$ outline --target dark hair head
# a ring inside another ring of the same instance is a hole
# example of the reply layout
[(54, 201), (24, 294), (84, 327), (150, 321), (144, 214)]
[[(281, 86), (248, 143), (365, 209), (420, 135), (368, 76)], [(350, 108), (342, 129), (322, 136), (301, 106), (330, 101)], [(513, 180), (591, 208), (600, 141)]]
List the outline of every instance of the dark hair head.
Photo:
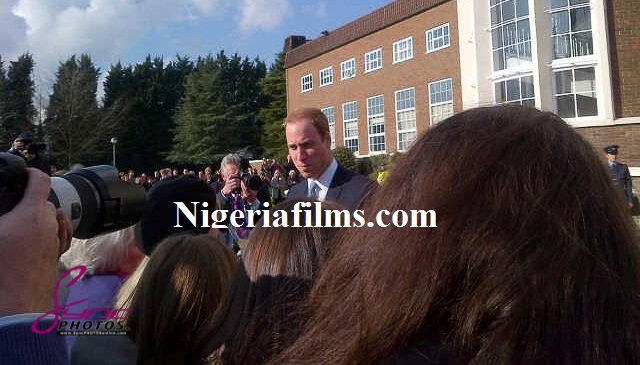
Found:
[(455, 115), (430, 129), (400, 161), (387, 180), (364, 205), (365, 218), (370, 222), (379, 210), (434, 210), (437, 214), (437, 228), (356, 228), (342, 238), (312, 289), (309, 306), (314, 310), (301, 338), (273, 363), (360, 364), (375, 363), (405, 344), (420, 338), (435, 338), (450, 345), (460, 359), (474, 363), (633, 363), (640, 355), (640, 338), (636, 335), (640, 325), (640, 255), (633, 239), (633, 224), (621, 199), (616, 194), (594, 149), (557, 115), (525, 107), (502, 106), (472, 109)]
[(235, 254), (227, 247), (212, 236), (183, 234), (169, 237), (162, 241), (153, 252), (136, 288), (131, 304), (131, 311), (126, 324), (131, 328), (129, 335), (136, 341), (138, 352), (138, 363), (168, 364), (183, 363), (195, 363), (198, 358), (197, 351), (200, 347), (195, 335), (197, 329), (210, 317), (216, 315), (222, 301), (228, 293), (237, 263)]
[[(211, 321), (202, 332), (202, 337), (211, 340), (203, 356), (225, 344), (222, 359), (224, 364), (261, 364), (293, 342), (296, 337), (304, 316), (298, 305), (306, 295), (315, 276), (327, 259), (330, 249), (330, 241), (339, 228), (333, 227), (304, 227), (314, 221), (317, 212), (309, 208), (311, 222), (305, 221), (305, 214), (301, 215), (300, 227), (263, 227), (259, 222), (250, 234), (248, 242), (242, 251), (242, 259), (243, 263), (236, 274), (232, 291), (225, 306), (224, 316), (219, 322)], [(334, 210), (347, 210), (336, 203), (319, 201), (304, 197), (285, 201), (275, 206), (274, 210), (282, 210), (288, 217), (288, 225), (293, 225), (294, 213), (292, 209), (298, 203), (321, 203), (321, 211)]]

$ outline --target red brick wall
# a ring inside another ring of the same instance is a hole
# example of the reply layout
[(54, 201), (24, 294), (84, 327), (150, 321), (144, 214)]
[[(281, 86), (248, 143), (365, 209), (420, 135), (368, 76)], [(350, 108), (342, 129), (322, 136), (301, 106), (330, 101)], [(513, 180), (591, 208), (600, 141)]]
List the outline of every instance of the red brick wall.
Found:
[(640, 22), (638, 18), (640, 4), (639, 0), (607, 0), (607, 18), (609, 29), (609, 38), (611, 45), (611, 59), (614, 100), (614, 109), (617, 118), (640, 116)]
[(631, 167), (640, 167), (640, 124), (630, 124), (626, 125), (620, 125), (604, 127), (578, 128), (575, 130), (590, 142), (601, 156), (604, 162), (604, 156), (603, 147), (608, 145), (615, 144), (620, 146), (618, 158), (621, 162), (625, 163)]
[[(411, 87), (415, 88), (416, 115), (418, 133), (426, 131), (430, 122), (427, 83), (452, 77), (454, 110), (458, 112), (462, 110), (460, 78), (460, 68), (457, 23), (457, 10), (455, 1), (449, 1), (405, 20), (287, 69), (287, 107), (289, 111), (302, 106), (312, 106), (320, 108), (331, 106), (335, 107), (336, 135), (336, 146), (343, 146), (342, 104), (346, 102), (357, 101), (358, 105), (359, 137), (360, 155), (368, 155), (368, 141), (366, 99), (371, 96), (384, 95), (386, 146), (387, 153), (396, 151), (395, 104), (395, 91)], [(450, 47), (426, 55), (426, 30), (448, 22), (450, 27)], [(393, 65), (393, 56), (392, 43), (413, 36), (413, 58)], [(383, 68), (364, 74), (364, 54), (382, 47)], [(340, 63), (354, 57), (356, 61), (356, 77), (340, 81)], [(320, 87), (319, 70), (332, 65), (334, 81), (332, 85)], [(301, 76), (309, 73), (313, 73), (313, 91), (301, 93)]]

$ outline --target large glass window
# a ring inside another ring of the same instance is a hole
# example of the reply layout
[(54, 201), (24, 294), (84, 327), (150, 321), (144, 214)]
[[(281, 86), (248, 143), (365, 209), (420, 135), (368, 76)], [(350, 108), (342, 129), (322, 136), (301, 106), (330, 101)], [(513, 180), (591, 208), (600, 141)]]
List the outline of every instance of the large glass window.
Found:
[(426, 45), (427, 53), (436, 51), (450, 46), (449, 22), (448, 23), (432, 28), (426, 31)]
[(413, 58), (413, 48), (412, 37), (409, 37), (394, 43), (393, 44), (393, 63), (401, 62)]
[(553, 59), (557, 59), (589, 55), (593, 55), (593, 40), (591, 18), (591, 11), (589, 1), (581, 0), (550, 0), (550, 26), (553, 49)]
[(386, 148), (385, 137), (384, 106), (384, 99), (382, 95), (367, 98), (367, 116), (369, 139), (369, 153), (380, 153), (385, 152)]
[(431, 124), (435, 124), (447, 118), (453, 114), (452, 78), (442, 80), (433, 82), (428, 84)]
[(328, 68), (321, 69), (319, 73), (320, 79), (320, 87), (324, 86), (329, 85), (333, 83), (333, 67), (326, 67)]
[(355, 57), (345, 61), (341, 63), (341, 80), (347, 79), (350, 78), (355, 77), (356, 73)]
[(333, 150), (335, 147), (335, 114), (334, 107), (325, 107), (327, 108), (323, 108), (320, 110), (324, 113), (328, 120), (329, 129), (331, 137), (331, 144), (330, 148)]
[(397, 141), (398, 151), (404, 151), (409, 149), (416, 139), (417, 134), (416, 125), (415, 96), (415, 90), (414, 87), (395, 91), (396, 107), (396, 119)]
[(555, 90), (554, 99), (555, 112), (560, 116), (564, 118), (571, 118), (591, 116), (598, 116), (596, 88), (595, 81), (595, 71), (594, 67), (585, 67), (554, 71)]
[(301, 89), (303, 93), (306, 92), (311, 91), (313, 88), (313, 76), (312, 74), (308, 74), (301, 77)]
[(508, 103), (518, 104), (528, 106), (535, 106), (533, 75), (527, 75), (508, 79), (497, 82), (494, 83), (495, 95), (495, 101), (497, 104)]
[(365, 54), (365, 72), (369, 72), (378, 69), (382, 68), (382, 49), (379, 49), (372, 51)]
[(344, 133), (344, 146), (352, 150), (356, 155), (359, 149), (358, 142), (358, 125), (357, 108), (357, 104), (356, 100), (351, 102), (345, 103), (342, 105)]
[(491, 30), (493, 65), (493, 70), (498, 71), (519, 66), (531, 64), (532, 60), (531, 43), (531, 37), (529, 17), (528, 0), (490, 0)]

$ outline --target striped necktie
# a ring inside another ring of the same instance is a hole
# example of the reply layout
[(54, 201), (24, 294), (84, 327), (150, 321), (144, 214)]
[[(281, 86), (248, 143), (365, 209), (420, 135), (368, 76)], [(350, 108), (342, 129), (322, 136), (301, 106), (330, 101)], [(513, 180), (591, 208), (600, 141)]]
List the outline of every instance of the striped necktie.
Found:
[(318, 185), (315, 181), (311, 181), (309, 188), (308, 197), (314, 198), (317, 199), (319, 198), (320, 187)]

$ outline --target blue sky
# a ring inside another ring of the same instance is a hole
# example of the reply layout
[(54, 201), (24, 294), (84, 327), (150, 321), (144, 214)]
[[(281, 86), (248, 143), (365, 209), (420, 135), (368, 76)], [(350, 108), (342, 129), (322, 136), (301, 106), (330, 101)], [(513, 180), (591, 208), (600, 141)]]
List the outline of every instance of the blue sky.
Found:
[(46, 96), (59, 64), (74, 54), (88, 53), (103, 73), (118, 61), (127, 64), (143, 61), (147, 54), (162, 56), (167, 60), (173, 60), (176, 54), (194, 57), (224, 50), (229, 55), (236, 53), (251, 58), (259, 57), (269, 65), (282, 48), (284, 40), (288, 35), (304, 35), (308, 38), (318, 37), (323, 30), (332, 30), (391, 2), (391, 0), (320, 0), (316, 1), (298, 0), (0, 0), (0, 23), (3, 29), (0, 33), (0, 55), (6, 66), (24, 52), (31, 52), (36, 63), (34, 75), (38, 92)]

